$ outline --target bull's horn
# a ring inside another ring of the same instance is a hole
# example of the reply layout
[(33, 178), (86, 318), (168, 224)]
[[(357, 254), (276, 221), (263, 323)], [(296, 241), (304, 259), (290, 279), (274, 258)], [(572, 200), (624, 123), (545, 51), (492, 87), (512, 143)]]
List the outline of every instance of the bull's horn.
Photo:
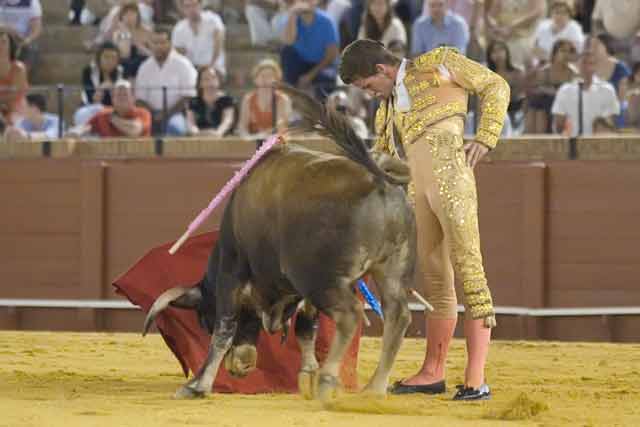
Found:
[(161, 294), (156, 300), (150, 309), (145, 320), (142, 335), (146, 335), (152, 323), (158, 314), (164, 310), (174, 301), (188, 293), (191, 288), (178, 287), (174, 287)]

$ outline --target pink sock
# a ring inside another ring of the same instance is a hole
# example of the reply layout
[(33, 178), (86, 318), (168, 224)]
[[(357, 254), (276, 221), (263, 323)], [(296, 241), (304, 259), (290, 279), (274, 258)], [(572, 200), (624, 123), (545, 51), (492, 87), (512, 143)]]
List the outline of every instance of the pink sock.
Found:
[(486, 361), (488, 354), (491, 335), (491, 328), (485, 328), (483, 324), (484, 319), (465, 319), (464, 325), (464, 329), (466, 340), (467, 354), (468, 358), (467, 365), (465, 372), (465, 385), (470, 387), (477, 388), (485, 382), (484, 372)]

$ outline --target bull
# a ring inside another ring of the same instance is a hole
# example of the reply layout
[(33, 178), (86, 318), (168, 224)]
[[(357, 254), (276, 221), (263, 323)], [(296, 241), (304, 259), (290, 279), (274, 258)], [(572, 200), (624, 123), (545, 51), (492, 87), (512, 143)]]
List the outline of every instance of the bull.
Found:
[[(340, 362), (363, 316), (363, 306), (355, 293), (354, 286), (358, 279), (368, 274), (374, 278), (381, 298), (384, 320), (381, 354), (376, 370), (364, 390), (377, 394), (386, 394), (390, 371), (410, 321), (407, 296), (413, 276), (416, 252), (414, 215), (402, 185), (408, 182), (408, 168), (390, 157), (374, 158), (363, 141), (355, 134), (345, 116), (290, 88), (284, 88), (293, 98), (303, 117), (301, 128), (326, 135), (339, 146), (339, 154), (315, 151), (293, 144), (279, 144), (262, 159), (231, 195), (223, 214), (218, 240), (209, 258), (206, 273), (197, 286), (172, 288), (161, 295), (152, 305), (144, 324), (144, 335), (158, 314), (169, 306), (196, 310), (201, 323), (212, 336), (206, 360), (199, 372), (176, 392), (176, 398), (204, 397), (210, 391), (221, 363), (234, 375), (245, 375), (256, 366), (256, 340), (261, 328), (272, 333), (286, 328), (290, 317), (298, 310), (294, 331), (301, 349), (302, 363), (298, 378), (299, 390), (305, 397), (327, 399), (337, 388)], [(324, 364), (320, 368), (315, 356), (315, 335), (319, 311), (335, 321), (336, 331)]]

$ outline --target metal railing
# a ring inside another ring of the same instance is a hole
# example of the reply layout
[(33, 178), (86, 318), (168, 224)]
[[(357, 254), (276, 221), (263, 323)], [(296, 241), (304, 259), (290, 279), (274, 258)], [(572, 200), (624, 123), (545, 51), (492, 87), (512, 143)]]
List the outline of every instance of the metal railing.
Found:
[[(504, 315), (534, 317), (567, 317), (640, 315), (640, 307), (636, 306), (622, 307), (587, 307), (565, 308), (532, 308), (512, 306), (496, 306), (495, 311), (497, 315)], [(139, 309), (139, 307), (127, 301), (122, 300), (50, 299), (0, 299), (0, 307), (19, 308), (48, 308), (53, 309), (57, 308), (70, 309), (111, 309), (122, 310)], [(418, 312), (426, 310), (424, 305), (417, 303), (409, 303), (410, 311)], [(463, 305), (457, 305), (457, 311), (462, 314), (465, 310)], [(370, 306), (366, 305), (365, 309), (370, 310)]]

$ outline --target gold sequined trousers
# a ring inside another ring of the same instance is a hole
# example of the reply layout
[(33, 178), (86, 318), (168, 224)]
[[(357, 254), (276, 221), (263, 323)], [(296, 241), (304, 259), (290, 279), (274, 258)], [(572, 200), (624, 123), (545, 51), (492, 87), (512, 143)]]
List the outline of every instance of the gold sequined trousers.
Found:
[(483, 268), (478, 224), (476, 183), (472, 169), (466, 163), (462, 137), (447, 131), (435, 129), (429, 131), (415, 143), (405, 147), (411, 171), (413, 184), (410, 188), (410, 196), (414, 196), (418, 239), (418, 281), (423, 284), (427, 298), (435, 309), (429, 316), (436, 318), (455, 318), (457, 302), (454, 281), (454, 272), (463, 285), (465, 312), (474, 319), (493, 318), (494, 312), (491, 295)]

